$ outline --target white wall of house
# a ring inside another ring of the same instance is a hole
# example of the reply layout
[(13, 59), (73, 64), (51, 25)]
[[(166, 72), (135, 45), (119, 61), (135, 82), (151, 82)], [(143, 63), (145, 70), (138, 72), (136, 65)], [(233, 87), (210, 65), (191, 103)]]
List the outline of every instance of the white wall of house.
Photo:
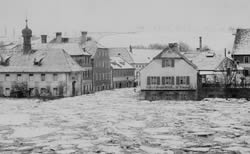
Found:
[[(197, 87), (197, 71), (190, 65), (185, 61), (182, 59), (175, 59), (174, 66), (175, 67), (162, 67), (162, 59), (155, 59), (143, 69), (140, 72), (140, 78), (141, 90), (181, 90), (196, 89)], [(176, 77), (178, 76), (189, 76), (189, 85), (183, 85), (181, 84), (177, 85), (176, 82)], [(148, 85), (147, 82), (147, 77), (149, 76), (153, 76), (160, 77), (160, 85)], [(162, 85), (162, 77), (164, 77), (165, 76), (174, 76), (174, 85)]]
[[(65, 96), (63, 97), (73, 96), (73, 86), (72, 84), (75, 80), (75, 95), (81, 95), (83, 90), (81, 85), (82, 85), (84, 81), (82, 79), (82, 72), (60, 73), (46, 73), (40, 72), (42, 73), (0, 73), (0, 91), (1, 95), (8, 96), (10, 95), (10, 91), (12, 90), (14, 85), (22, 83), (27, 83), (27, 87), (28, 89), (33, 88), (31, 95), (35, 96), (35, 91), (37, 88), (37, 92), (41, 95), (43, 90), (42, 89), (44, 88), (50, 91), (53, 97), (54, 96)], [(42, 74), (45, 74), (45, 77), (42, 77)], [(91, 81), (87, 83), (91, 84)], [(61, 95), (59, 94), (62, 93)]]
[[(41, 93), (41, 88), (49, 88), (49, 89), (54, 97), (55, 96), (59, 95), (59, 86), (66, 86), (66, 73), (0, 73), (0, 85), (3, 91), (2, 91), (5, 96), (8, 96), (8, 88), (11, 92), (12, 88), (12, 86), (19, 83), (27, 83), (27, 87), (28, 89), (33, 88), (37, 88), (38, 92)], [(63, 95), (66, 96), (66, 88), (64, 88)], [(45, 74), (44, 80), (42, 80), (42, 74)], [(57, 92), (57, 93), (54, 92), (58, 91)], [(55, 76), (53, 75), (56, 74)], [(58, 89), (53, 89), (56, 88)]]

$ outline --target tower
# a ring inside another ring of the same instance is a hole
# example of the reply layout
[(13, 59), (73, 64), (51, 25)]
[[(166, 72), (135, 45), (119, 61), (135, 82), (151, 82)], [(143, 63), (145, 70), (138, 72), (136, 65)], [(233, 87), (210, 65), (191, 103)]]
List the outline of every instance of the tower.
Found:
[(26, 27), (22, 30), (23, 42), (23, 53), (29, 53), (29, 52), (31, 49), (31, 44), (32, 30), (28, 28), (28, 21), (26, 18)]

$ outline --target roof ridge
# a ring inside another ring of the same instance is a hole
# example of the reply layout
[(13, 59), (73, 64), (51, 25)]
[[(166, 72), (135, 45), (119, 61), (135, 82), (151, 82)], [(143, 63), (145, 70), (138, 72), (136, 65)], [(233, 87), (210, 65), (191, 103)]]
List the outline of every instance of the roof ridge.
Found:
[(160, 58), (162, 54), (168, 50), (172, 50), (171, 51), (176, 53), (177, 54), (183, 59), (185, 60), (183, 61), (185, 61), (194, 68), (197, 69), (199, 68), (193, 63), (185, 56), (178, 51), (176, 50), (174, 50), (168, 47), (164, 48), (166, 49), (162, 49), (164, 50), (158, 54), (158, 55), (153, 58), (154, 59)]

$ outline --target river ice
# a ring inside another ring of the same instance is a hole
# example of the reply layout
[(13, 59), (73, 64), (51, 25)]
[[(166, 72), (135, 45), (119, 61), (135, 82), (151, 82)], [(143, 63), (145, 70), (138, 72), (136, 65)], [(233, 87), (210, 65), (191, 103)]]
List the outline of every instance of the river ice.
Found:
[(67, 154), (72, 153), (135, 153), (150, 154), (155, 153), (159, 154), (206, 153), (250, 153), (250, 102), (243, 99), (205, 99), (202, 101), (155, 101), (151, 102), (139, 99), (139, 95), (132, 88), (120, 89), (98, 92), (94, 94), (80, 96), (47, 101), (43, 101), (36, 99), (14, 99), (0, 98), (0, 153), (63, 153)]

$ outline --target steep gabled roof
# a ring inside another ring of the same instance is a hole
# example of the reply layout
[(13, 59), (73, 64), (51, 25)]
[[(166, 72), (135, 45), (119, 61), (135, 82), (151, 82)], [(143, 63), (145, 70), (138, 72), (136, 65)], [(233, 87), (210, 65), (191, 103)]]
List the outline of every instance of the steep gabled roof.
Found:
[[(22, 52), (16, 53), (11, 55), (8, 66), (0, 65), (0, 72), (7, 72), (5, 73), (12, 72), (63, 72), (71, 72), (84, 71), (84, 68), (80, 67), (64, 50), (60, 49), (43, 49), (41, 50), (33, 51), (32, 53), (28, 54), (23, 54)], [(37, 61), (37, 60), (41, 61), (41, 65), (36, 65), (33, 63)]]
[(233, 50), (232, 55), (250, 55), (250, 29), (237, 29), (234, 42)]
[(179, 52), (177, 48), (173, 49), (175, 48), (165, 48), (164, 50), (155, 57), (153, 58), (155, 59), (159, 59), (170, 58), (179, 59), (183, 59), (185, 61), (195, 69), (199, 68), (187, 58), (182, 54)]

